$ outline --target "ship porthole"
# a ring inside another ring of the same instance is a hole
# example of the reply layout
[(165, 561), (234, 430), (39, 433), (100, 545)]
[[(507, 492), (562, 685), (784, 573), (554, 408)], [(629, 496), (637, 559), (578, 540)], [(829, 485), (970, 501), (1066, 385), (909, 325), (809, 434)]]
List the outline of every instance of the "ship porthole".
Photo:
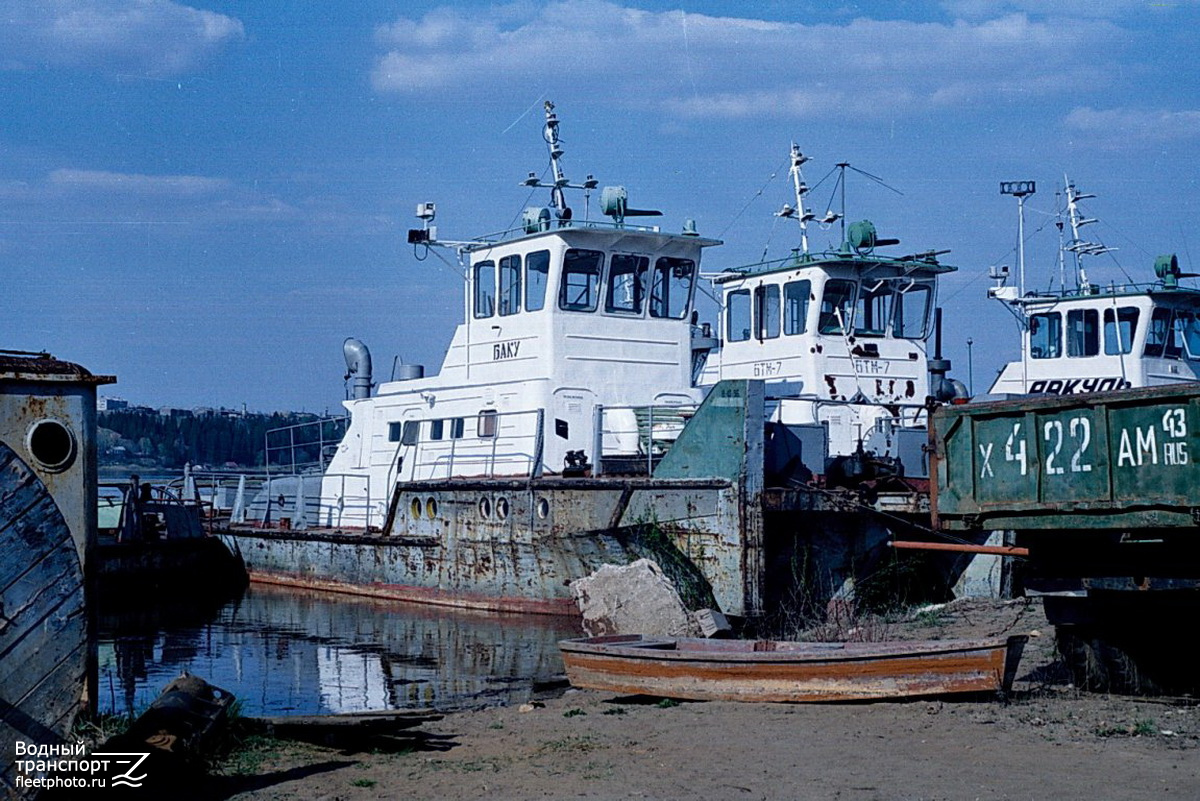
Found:
[(26, 447), (35, 460), (43, 469), (54, 472), (65, 470), (73, 463), (77, 450), (75, 437), (69, 428), (60, 421), (52, 419), (43, 419), (36, 422), (29, 428), (26, 439)]
[(536, 503), (535, 510), (536, 508), (536, 514), (539, 519), (547, 519), (550, 512), (550, 506), (548, 500), (544, 498), (539, 498)]
[(481, 497), (479, 504), (479, 511), (482, 518), (486, 519), (490, 518), (492, 510), (490, 498), (486, 497)]
[(495, 509), (496, 507), (496, 515), (499, 520), (503, 520), (507, 519), (509, 512), (509, 501), (505, 498), (502, 497), (497, 499)]
[(436, 501), (433, 497), (429, 497), (426, 502), (425, 507), (426, 514), (431, 520), (437, 516), (438, 506)]
[(413, 519), (420, 519), (422, 515), (422, 505), (419, 498), (414, 497), (411, 502), (411, 515)]

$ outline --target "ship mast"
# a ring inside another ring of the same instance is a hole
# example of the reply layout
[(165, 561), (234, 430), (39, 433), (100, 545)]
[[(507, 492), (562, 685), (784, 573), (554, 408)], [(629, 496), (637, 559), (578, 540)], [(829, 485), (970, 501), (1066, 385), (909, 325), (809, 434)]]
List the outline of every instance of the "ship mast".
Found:
[[(542, 182), (532, 171), (521, 185), (551, 189), (550, 199), (556, 219), (562, 224), (570, 223), (572, 212), (565, 202), (564, 188), (581, 189), (585, 191), (585, 204), (590, 201), (590, 191), (597, 187), (598, 183), (590, 173), (582, 185), (571, 184), (565, 175), (560, 160), (564, 152), (559, 139), (559, 121), (554, 111), (555, 107), (554, 103), (548, 100), (544, 102), (545, 123), (543, 129), (543, 137), (548, 147), (551, 163), (552, 183), (548, 184)], [(585, 205), (585, 219), (587, 215), (587, 209)]]
[(809, 254), (809, 246), (807, 234), (807, 223), (815, 217), (804, 205), (804, 197), (809, 189), (803, 179), (801, 167), (809, 158), (803, 155), (797, 144), (792, 142), (790, 157), (791, 161), (790, 174), (792, 179), (796, 205), (796, 211), (795, 215), (798, 219), (801, 232), (801, 244), (802, 254), (806, 256)]
[(1080, 229), (1085, 226), (1097, 222), (1096, 218), (1085, 218), (1078, 206), (1078, 201), (1096, 197), (1094, 194), (1080, 194), (1064, 173), (1065, 194), (1067, 201), (1068, 220), (1072, 231), (1071, 240), (1066, 246), (1066, 250), (1074, 253), (1076, 287), (1080, 289), (1088, 289), (1089, 283), (1083, 264), (1083, 257), (1099, 255), (1116, 250), (1100, 243), (1084, 240), (1080, 234)]

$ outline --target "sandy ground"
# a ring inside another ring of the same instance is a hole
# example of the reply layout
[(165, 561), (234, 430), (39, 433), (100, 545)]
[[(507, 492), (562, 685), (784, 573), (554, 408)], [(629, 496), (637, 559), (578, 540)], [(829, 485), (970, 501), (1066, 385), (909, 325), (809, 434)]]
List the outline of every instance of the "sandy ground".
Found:
[(887, 634), (899, 638), (937, 638), (1032, 632), (1012, 697), (1006, 702), (984, 699), (808, 705), (737, 704), (720, 702), (671, 704), (561, 688), (531, 710), (507, 707), (450, 714), (407, 735), (336, 747), (277, 741), (253, 741), (207, 783), (205, 797), (245, 799), (370, 799), (393, 798), (468, 799), (602, 798), (811, 799), (1200, 799), (1200, 706), (1191, 699), (1145, 699), (1082, 693), (1073, 688), (1055, 659), (1052, 635), (1036, 603), (974, 601), (921, 614)]

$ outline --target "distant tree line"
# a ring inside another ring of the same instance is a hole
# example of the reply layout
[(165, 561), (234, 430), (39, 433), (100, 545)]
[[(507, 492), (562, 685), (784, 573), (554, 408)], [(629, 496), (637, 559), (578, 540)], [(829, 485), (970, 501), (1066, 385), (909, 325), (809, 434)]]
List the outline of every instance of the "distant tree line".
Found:
[(328, 420), (318, 425), (319, 416), (305, 413), (275, 413), (181, 412), (177, 410), (164, 414), (148, 409), (124, 409), (98, 412), (100, 460), (102, 464), (134, 464), (180, 470), (185, 464), (215, 468), (227, 467), (260, 468), (267, 464), (266, 438), (269, 431), (304, 423), (310, 425), (270, 435), (271, 465), (290, 463), (293, 458), (299, 463), (315, 463), (320, 455), (320, 441), (322, 433), (326, 446), (339, 441), (342, 429), (335, 421)]

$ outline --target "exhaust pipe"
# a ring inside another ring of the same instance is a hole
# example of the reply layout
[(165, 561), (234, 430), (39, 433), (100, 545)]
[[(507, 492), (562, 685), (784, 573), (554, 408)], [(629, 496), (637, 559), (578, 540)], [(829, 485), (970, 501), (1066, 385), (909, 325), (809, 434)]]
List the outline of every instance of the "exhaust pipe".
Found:
[(356, 338), (347, 338), (344, 343), (344, 353), (347, 369), (344, 380), (354, 379), (351, 391), (351, 397), (356, 400), (370, 398), (373, 386), (372, 379), (372, 366), (370, 352), (366, 345)]

